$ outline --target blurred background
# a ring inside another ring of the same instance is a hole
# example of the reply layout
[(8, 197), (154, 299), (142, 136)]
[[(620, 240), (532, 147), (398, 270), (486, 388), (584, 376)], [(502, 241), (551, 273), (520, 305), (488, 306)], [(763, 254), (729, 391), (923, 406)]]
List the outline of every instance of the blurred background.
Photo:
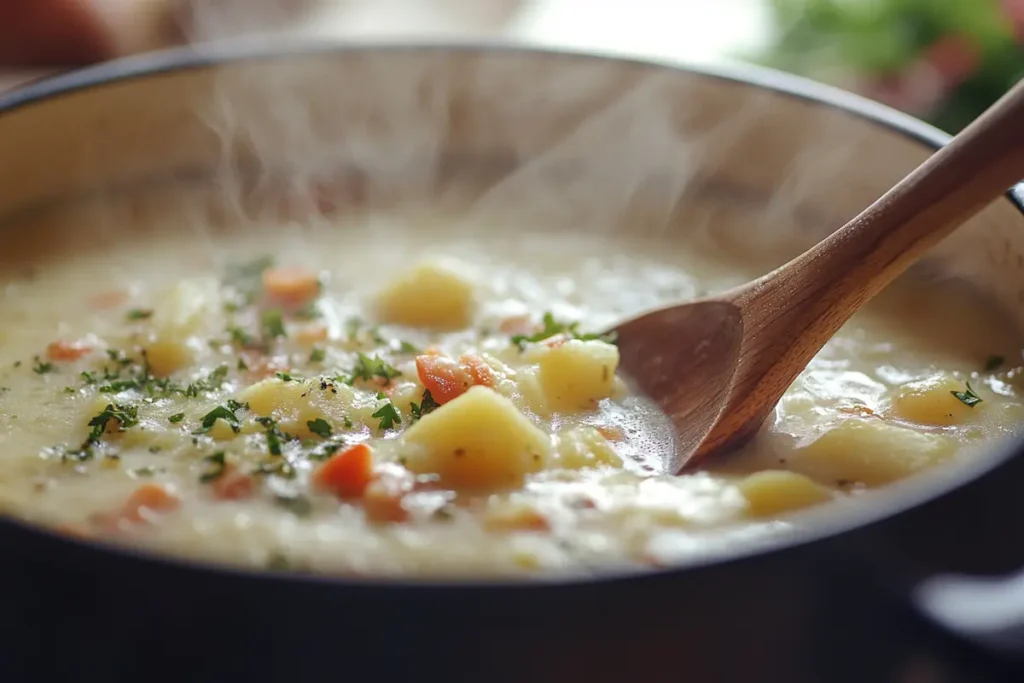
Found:
[(350, 39), (497, 38), (697, 62), (746, 61), (762, 63), (845, 87), (919, 116), (948, 131), (956, 132), (1024, 75), (1024, 0), (0, 0), (0, 89), (58, 70), (117, 56), (183, 43), (249, 35), (287, 34)]

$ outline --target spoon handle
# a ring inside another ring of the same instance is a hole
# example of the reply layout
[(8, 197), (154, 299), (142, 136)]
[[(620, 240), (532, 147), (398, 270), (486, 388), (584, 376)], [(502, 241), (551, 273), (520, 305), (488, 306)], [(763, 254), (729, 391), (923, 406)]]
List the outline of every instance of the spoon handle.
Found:
[(724, 295), (742, 311), (745, 342), (738, 359), (726, 412), (699, 450), (706, 453), (753, 434), (766, 416), (764, 406), (773, 406), (800, 371), (863, 303), (881, 290), (932, 247), (1024, 177), (1024, 81), (1020, 82), (991, 108), (892, 189), (839, 230), (796, 259), (760, 279)]

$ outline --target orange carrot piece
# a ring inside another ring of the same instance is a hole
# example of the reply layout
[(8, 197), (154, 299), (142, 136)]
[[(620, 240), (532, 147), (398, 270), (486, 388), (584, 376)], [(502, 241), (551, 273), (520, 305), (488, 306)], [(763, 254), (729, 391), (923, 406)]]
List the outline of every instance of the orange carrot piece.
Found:
[(483, 359), (478, 356), (466, 354), (460, 358), (460, 364), (467, 372), (471, 378), (474, 385), (493, 386), (495, 377), (492, 368)]
[(379, 478), (371, 483), (367, 488), (363, 499), (363, 505), (366, 516), (369, 521), (379, 523), (395, 523), (405, 521), (409, 515), (408, 511), (403, 504), (404, 497), (406, 492), (399, 483), (385, 478)]
[(262, 274), (262, 281), (264, 289), (271, 297), (285, 303), (294, 305), (304, 303), (314, 298), (319, 294), (320, 284), (316, 273), (300, 266), (291, 266), (265, 269)]
[(102, 310), (106, 310), (114, 308), (127, 302), (129, 298), (128, 292), (123, 290), (107, 290), (109, 291), (100, 292), (91, 296), (88, 301), (90, 306), (95, 309)]
[(507, 317), (501, 320), (498, 325), (498, 330), (504, 334), (509, 335), (530, 335), (536, 331), (536, 326), (531, 320), (530, 315), (519, 315)]
[(322, 323), (314, 323), (298, 328), (292, 337), (300, 344), (306, 346), (310, 346), (318, 342), (326, 340), (328, 336), (328, 328)]
[(144, 521), (142, 514), (143, 509), (159, 512), (166, 512), (174, 510), (180, 507), (181, 502), (179, 498), (168, 491), (163, 487), (157, 484), (147, 483), (139, 487), (126, 502), (121, 512), (121, 517), (128, 520), (138, 522)]
[(611, 441), (621, 441), (625, 439), (625, 434), (623, 430), (616, 426), (601, 425), (595, 429), (605, 438)]
[(465, 392), (472, 385), (472, 377), (461, 365), (454, 360), (445, 356), (433, 355), (419, 355), (415, 360), (419, 379), (437, 403), (443, 405)]
[(241, 500), (251, 497), (254, 490), (254, 482), (252, 476), (229, 464), (224, 469), (220, 475), (210, 483), (215, 498), (219, 500)]
[(356, 498), (362, 496), (373, 478), (373, 465), (372, 450), (367, 444), (356, 444), (334, 455), (320, 466), (312, 475), (313, 485), (320, 489), (332, 492), (340, 498)]
[(51, 343), (47, 346), (46, 353), (48, 358), (57, 361), (72, 361), (77, 360), (90, 353), (92, 350), (91, 346), (81, 341), (58, 340)]

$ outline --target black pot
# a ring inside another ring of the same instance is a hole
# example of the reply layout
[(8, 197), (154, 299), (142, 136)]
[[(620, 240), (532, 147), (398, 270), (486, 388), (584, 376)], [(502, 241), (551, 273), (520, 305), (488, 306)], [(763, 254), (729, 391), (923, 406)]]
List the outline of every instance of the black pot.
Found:
[[(348, 580), (240, 571), (161, 558), (59, 537), (9, 519), (0, 519), (0, 624), (4, 637), (0, 681), (143, 680), (510, 680), (883, 681), (913, 675), (913, 667), (940, 666), (947, 681), (1022, 680), (1012, 660), (1024, 651), (1024, 598), (1008, 584), (987, 614), (945, 609), (958, 586), (941, 590), (936, 577), (1012, 574), (1024, 564), (1024, 463), (1019, 442), (1001, 445), (971, 463), (914, 479), (854, 510), (808, 513), (800, 531), (774, 548), (748, 548), (714, 561), (639, 575), (528, 583), (427, 583)], [(204, 53), (177, 51), (126, 60), (31, 85), (0, 100), (0, 216), (8, 216), (12, 246), (20, 230), (47, 229), (38, 216), (64, 201), (93, 202), (97, 188), (120, 197), (158, 187), (232, 177), (235, 204), (295, 215), (296, 204), (265, 199), (266, 179), (305, 173), (319, 181), (324, 158), (359, 187), (348, 201), (385, 202), (400, 194), (480, 199), (483, 189), (542, 155), (566, 154), (545, 170), (544, 186), (593, 187), (585, 198), (565, 194), (564, 208), (599, 228), (635, 231), (638, 238), (659, 240), (667, 224), (735, 233), (735, 239), (784, 258), (839, 226), (948, 139), (919, 122), (846, 93), (760, 69), (708, 70), (609, 58), (503, 47), (356, 47), (303, 45), (259, 49), (232, 47)], [(1024, 322), (1015, 297), (1024, 287), (1024, 218), (1020, 196), (1007, 196), (933, 252), (919, 270), (966, 275)], [(305, 145), (280, 134), (282, 101), (300, 105), (315, 136)], [(612, 206), (614, 191), (643, 177), (642, 208)], [(486, 208), (530, 215), (527, 188), (513, 186), (505, 201)], [(823, 143), (849, 160), (836, 164), (810, 152)], [(247, 116), (241, 126), (213, 104), (225, 101)], [(397, 149), (407, 155), (399, 165), (373, 161)], [(916, 604), (943, 632), (914, 617), (905, 605)], [(362, 126), (385, 111), (394, 126)], [(348, 142), (362, 134), (359, 154)], [(974, 645), (948, 638), (952, 630)]]

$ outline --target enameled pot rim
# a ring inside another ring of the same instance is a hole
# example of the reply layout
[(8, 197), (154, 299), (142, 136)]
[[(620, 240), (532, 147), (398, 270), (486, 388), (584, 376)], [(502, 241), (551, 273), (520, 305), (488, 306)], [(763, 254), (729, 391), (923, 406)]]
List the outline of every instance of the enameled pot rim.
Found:
[[(411, 51), (501, 53), (548, 59), (572, 58), (620, 63), (693, 73), (702, 77), (748, 85), (844, 112), (936, 150), (950, 141), (951, 136), (911, 116), (855, 94), (807, 79), (760, 66), (735, 64), (709, 65), (586, 50), (564, 49), (518, 43), (430, 42), (404, 43), (349, 41), (290, 41), (256, 42), (245, 39), (198, 47), (175, 48), (124, 58), (32, 82), (0, 96), (0, 118), (7, 112), (64, 95), (117, 82), (247, 60), (282, 59), (334, 52), (407, 52)], [(352, 587), (362, 590), (417, 591), (438, 589), (472, 591), (535, 591), (562, 587), (638, 580), (715, 567), (780, 553), (880, 523), (1000, 469), (1024, 449), (1024, 439), (1013, 439), (989, 456), (961, 468), (957, 476), (927, 485), (913, 486), (882, 504), (864, 505), (807, 525), (806, 531), (774, 541), (767, 547), (745, 546), (679, 565), (651, 570), (608, 571), (593, 575), (533, 577), (523, 580), (501, 579), (413, 580), (340, 577), (251, 570), (164, 555), (61, 536), (56, 533), (9, 518), (0, 517), (0, 528), (11, 527), (57, 542), (78, 545), (176, 569), (214, 573), (231, 580), (301, 583), (337, 588)], [(1007, 197), (1024, 216), (1024, 181), (1007, 192)]]

